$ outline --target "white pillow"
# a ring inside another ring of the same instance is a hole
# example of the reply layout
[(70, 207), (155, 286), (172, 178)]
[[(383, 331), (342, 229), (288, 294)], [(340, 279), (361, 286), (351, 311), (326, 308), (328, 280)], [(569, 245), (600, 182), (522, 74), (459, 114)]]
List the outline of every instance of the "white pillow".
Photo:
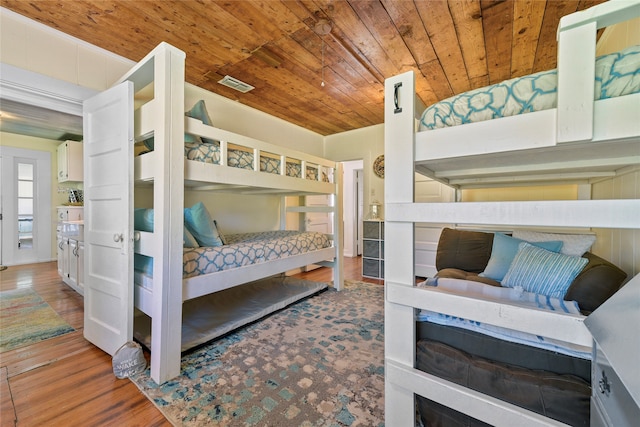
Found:
[(583, 254), (589, 250), (596, 240), (596, 236), (592, 234), (570, 234), (548, 233), (538, 232), (527, 230), (514, 230), (512, 237), (531, 242), (536, 242), (554, 240), (559, 240), (563, 242), (560, 252), (562, 254), (581, 257)]

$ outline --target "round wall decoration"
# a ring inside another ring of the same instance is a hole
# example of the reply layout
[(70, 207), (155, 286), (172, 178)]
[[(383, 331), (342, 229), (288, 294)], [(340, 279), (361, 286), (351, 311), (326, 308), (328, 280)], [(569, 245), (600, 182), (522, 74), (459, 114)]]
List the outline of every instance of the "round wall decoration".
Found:
[(384, 155), (380, 155), (374, 160), (373, 165), (373, 170), (375, 174), (376, 175), (381, 178), (384, 178)]

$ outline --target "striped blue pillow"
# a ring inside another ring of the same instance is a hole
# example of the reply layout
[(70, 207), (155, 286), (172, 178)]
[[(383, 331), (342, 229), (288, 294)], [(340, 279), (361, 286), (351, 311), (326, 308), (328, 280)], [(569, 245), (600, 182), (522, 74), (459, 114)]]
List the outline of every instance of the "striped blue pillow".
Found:
[(519, 245), (518, 251), (501, 284), (506, 287), (521, 287), (528, 292), (563, 299), (571, 283), (589, 261), (585, 258), (565, 255), (548, 251), (525, 242)]

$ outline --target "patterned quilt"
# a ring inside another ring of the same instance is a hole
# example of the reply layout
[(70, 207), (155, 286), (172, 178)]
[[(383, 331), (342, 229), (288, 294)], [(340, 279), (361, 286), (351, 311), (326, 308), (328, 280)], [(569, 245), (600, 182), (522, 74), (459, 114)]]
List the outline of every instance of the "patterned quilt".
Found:
[[(419, 127), (420, 131), (459, 125), (554, 108), (557, 106), (557, 70), (555, 69), (505, 81), (457, 95), (432, 105), (423, 112)], [(636, 45), (616, 53), (602, 56), (596, 59), (595, 72), (595, 100), (602, 99), (640, 92), (640, 46)]]
[(249, 233), (225, 235), (227, 244), (216, 247), (184, 248), (183, 257), (183, 277), (186, 278), (263, 262), (300, 254), (330, 247), (331, 243), (325, 234), (317, 232), (304, 232), (284, 230), (256, 233)]

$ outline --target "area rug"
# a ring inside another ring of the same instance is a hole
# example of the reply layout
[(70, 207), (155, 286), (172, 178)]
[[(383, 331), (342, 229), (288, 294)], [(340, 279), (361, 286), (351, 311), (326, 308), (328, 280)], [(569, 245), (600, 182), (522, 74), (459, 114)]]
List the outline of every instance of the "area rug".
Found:
[(225, 426), (384, 426), (384, 387), (383, 286), (359, 282), (347, 282), (345, 290), (338, 292), (332, 289), (297, 303), (260, 321), (183, 356), (180, 376), (159, 386), (150, 378), (148, 370), (131, 379), (161, 411), (172, 424), (178, 426), (220, 425)]
[(74, 331), (72, 327), (68, 324), (34, 291), (30, 289), (17, 289), (0, 292), (0, 353), (16, 348), (28, 345)]

